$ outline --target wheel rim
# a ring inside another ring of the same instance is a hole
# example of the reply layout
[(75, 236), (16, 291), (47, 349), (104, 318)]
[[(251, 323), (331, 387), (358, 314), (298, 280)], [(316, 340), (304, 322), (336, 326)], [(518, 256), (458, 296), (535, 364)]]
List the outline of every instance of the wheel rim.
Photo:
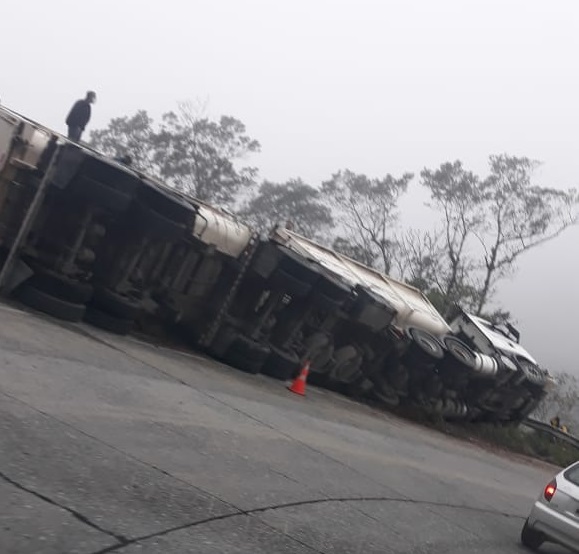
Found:
[(447, 338), (445, 341), (446, 346), (450, 354), (458, 361), (462, 364), (470, 368), (474, 368), (476, 364), (476, 357), (470, 348), (457, 339), (451, 338)]
[(444, 352), (442, 346), (436, 338), (416, 328), (411, 328), (408, 332), (411, 338), (424, 354), (434, 359), (442, 359)]

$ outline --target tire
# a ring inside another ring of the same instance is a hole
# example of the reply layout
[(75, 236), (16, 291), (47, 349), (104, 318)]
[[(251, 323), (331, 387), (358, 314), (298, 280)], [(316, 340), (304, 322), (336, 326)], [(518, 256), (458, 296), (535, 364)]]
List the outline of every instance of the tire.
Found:
[(100, 182), (83, 175), (79, 180), (71, 182), (70, 195), (80, 199), (88, 205), (97, 205), (106, 210), (114, 212), (123, 212), (127, 210), (132, 200), (130, 196)]
[(75, 304), (84, 304), (88, 302), (93, 295), (94, 290), (92, 285), (72, 279), (66, 276), (44, 268), (34, 268), (34, 274), (25, 282), (34, 288), (50, 295)]
[(114, 317), (123, 319), (134, 320), (138, 318), (142, 310), (142, 306), (141, 302), (121, 295), (109, 289), (103, 288), (96, 288), (90, 305), (109, 314)]
[(400, 403), (400, 398), (393, 389), (388, 389), (375, 387), (372, 392), (375, 397), (381, 402), (387, 406), (394, 407), (398, 406)]
[(138, 198), (144, 206), (178, 225), (191, 225), (195, 217), (195, 211), (192, 205), (189, 204), (177, 194), (159, 187), (151, 183), (144, 182), (138, 190)]
[(446, 349), (446, 353), (444, 358), (443, 365), (449, 368), (461, 371), (468, 370), (474, 370), (476, 366), (476, 356), (471, 348), (457, 338), (452, 336), (446, 336), (443, 340)]
[(110, 314), (93, 307), (89, 307), (86, 311), (84, 318), (84, 321), (94, 326), (119, 335), (126, 335), (133, 329), (134, 320), (116, 317)]
[(221, 325), (208, 348), (210, 353), (220, 359), (223, 359), (233, 342), (240, 336), (240, 332), (238, 328), (229, 324)]
[(208, 348), (210, 353), (220, 359), (223, 359), (229, 348), (237, 338), (241, 336), (242, 323), (227, 315), (219, 327)]
[(238, 335), (229, 348), (225, 356), (225, 361), (231, 365), (239, 369), (248, 373), (255, 374), (259, 373), (270, 353), (270, 348), (243, 335)]
[(526, 547), (534, 551), (535, 551), (543, 544), (544, 540), (543, 535), (539, 532), (529, 527), (528, 518), (525, 522), (521, 532), (521, 543)]
[(355, 382), (359, 379), (361, 372), (360, 368), (363, 359), (359, 348), (349, 344), (335, 350), (332, 357), (332, 364), (329, 371), (330, 380), (335, 383), (339, 383), (345, 385), (349, 385)]
[(419, 366), (429, 366), (435, 364), (444, 357), (444, 347), (438, 339), (429, 333), (420, 329), (411, 327), (407, 330), (407, 334), (411, 340), (411, 342), (403, 359), (411, 364), (415, 364)]
[(66, 321), (76, 322), (81, 321), (85, 313), (85, 306), (82, 304), (72, 303), (37, 289), (30, 285), (26, 284), (18, 291), (18, 299), (24, 304), (32, 308), (47, 314)]
[(176, 241), (184, 236), (186, 228), (184, 224), (178, 223), (166, 217), (155, 210), (146, 206), (139, 202), (136, 207), (137, 218), (145, 233), (150, 236), (152, 235), (159, 240), (172, 241)]
[(262, 373), (271, 377), (284, 381), (286, 381), (294, 377), (300, 368), (300, 360), (294, 351), (286, 352), (272, 346), (271, 352), (262, 369)]

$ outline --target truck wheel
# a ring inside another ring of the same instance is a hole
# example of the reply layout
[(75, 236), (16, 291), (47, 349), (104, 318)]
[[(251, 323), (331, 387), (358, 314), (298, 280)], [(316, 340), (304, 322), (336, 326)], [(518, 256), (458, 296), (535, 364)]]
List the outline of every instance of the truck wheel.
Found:
[(322, 368), (324, 368), (332, 358), (334, 352), (334, 348), (333, 344), (329, 344), (323, 347), (312, 353), (310, 357), (311, 364), (313, 372), (321, 373), (325, 373)]
[(130, 319), (120, 318), (93, 307), (88, 307), (84, 317), (84, 321), (94, 326), (119, 335), (126, 335), (133, 329), (134, 320)]
[(262, 369), (262, 373), (274, 378), (284, 381), (286, 381), (294, 377), (300, 368), (300, 361), (296, 353), (292, 351), (286, 352), (272, 346), (271, 352)]
[(270, 348), (244, 335), (238, 335), (227, 350), (225, 357), (225, 361), (229, 364), (245, 372), (255, 374), (259, 373), (270, 353)]
[(521, 532), (521, 543), (526, 547), (532, 550), (536, 550), (543, 544), (544, 540), (543, 535), (539, 532), (531, 528), (527, 519), (525, 522)]
[(387, 406), (394, 407), (398, 406), (400, 403), (400, 399), (394, 390), (385, 387), (381, 388), (377, 387), (372, 390), (375, 397)]
[(362, 356), (359, 350), (352, 345), (346, 345), (334, 351), (331, 362), (329, 376), (331, 381), (347, 385), (357, 381), (361, 374), (360, 368), (362, 361)]
[(311, 285), (302, 281), (283, 270), (277, 269), (270, 278), (268, 286), (274, 289), (281, 290), (293, 297), (304, 297), (311, 291)]
[(471, 348), (457, 338), (452, 336), (446, 336), (443, 340), (446, 350), (446, 354), (444, 358), (443, 364), (450, 369), (457, 369), (460, 371), (464, 371), (465, 369), (474, 370), (476, 366), (476, 356)]
[(71, 194), (89, 205), (97, 205), (109, 211), (118, 212), (123, 212), (128, 208), (132, 200), (131, 196), (117, 190), (98, 181), (83, 176), (77, 181), (71, 182)]
[(411, 327), (406, 331), (411, 340), (411, 342), (404, 356), (404, 360), (411, 366), (414, 364), (420, 366), (424, 366), (433, 365), (444, 357), (444, 348), (438, 339), (429, 333), (420, 329)]
[(214, 356), (220, 359), (223, 359), (229, 348), (238, 337), (242, 335), (243, 322), (231, 316), (226, 315), (208, 347), (208, 351)]
[(84, 283), (66, 276), (44, 268), (35, 268), (35, 273), (25, 283), (52, 296), (77, 304), (84, 304), (89, 301), (93, 294), (93, 286), (87, 283)]
[(141, 312), (142, 308), (142, 304), (140, 301), (124, 296), (106, 288), (95, 289), (91, 305), (117, 318), (132, 320), (137, 319)]
[(32, 308), (58, 318), (66, 321), (77, 322), (83, 318), (86, 307), (82, 304), (74, 303), (66, 301), (42, 291), (30, 285), (26, 284), (19, 289), (17, 297), (24, 304)]

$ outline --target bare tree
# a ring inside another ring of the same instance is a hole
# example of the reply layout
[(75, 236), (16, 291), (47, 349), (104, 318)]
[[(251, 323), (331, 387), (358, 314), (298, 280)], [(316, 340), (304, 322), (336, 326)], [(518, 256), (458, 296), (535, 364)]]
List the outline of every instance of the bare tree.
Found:
[(437, 231), (424, 231), (416, 229), (409, 229), (403, 233), (396, 236), (397, 254), (394, 261), (399, 277), (422, 289), (428, 289), (434, 286), (442, 288), (438, 280), (441, 273), (440, 265), (445, 253), (441, 233)]
[[(437, 239), (437, 245), (431, 244), (431, 248), (436, 245), (436, 252), (439, 257), (430, 277), (439, 289), (443, 299), (443, 312), (448, 313), (456, 303), (471, 303), (476, 287), (473, 282), (475, 263), (472, 252), (468, 248), (470, 239), (481, 229), (484, 222), (484, 213), (481, 206), (482, 198), (479, 178), (471, 172), (464, 169), (460, 160), (453, 163), (445, 163), (434, 171), (426, 169), (421, 172), (421, 184), (429, 190), (433, 207), (442, 213), (441, 230), (434, 235)], [(415, 246), (417, 237), (409, 237)]]
[(374, 267), (376, 261), (374, 252), (367, 250), (363, 247), (350, 241), (348, 238), (337, 236), (332, 243), (332, 249), (341, 254), (359, 262), (369, 267)]
[(347, 230), (347, 241), (350, 247), (361, 252), (371, 253), (378, 268), (388, 273), (391, 269), (394, 243), (393, 229), (397, 219), (396, 211), (398, 200), (405, 191), (413, 175), (408, 172), (398, 179), (389, 174), (381, 179), (371, 179), (364, 175), (345, 170), (333, 175), (331, 179), (322, 184), (322, 193), (331, 198), (334, 209), (334, 216), (337, 226), (341, 226)]
[(111, 119), (107, 128), (91, 131), (89, 144), (104, 154), (113, 157), (120, 157), (128, 154), (131, 158), (133, 167), (152, 176), (158, 177), (161, 170), (155, 161), (156, 153), (156, 131), (153, 120), (145, 110), (139, 110), (134, 115), (115, 118)]
[[(565, 191), (531, 185), (531, 176), (538, 163), (528, 159), (502, 155), (490, 157), (490, 175), (484, 180), (464, 169), (460, 161), (442, 164), (437, 170), (423, 170), (421, 183), (429, 189), (432, 205), (441, 215), (441, 238), (444, 254), (432, 280), (442, 296), (443, 312), (447, 315), (456, 302), (478, 314), (482, 313), (490, 299), (497, 281), (514, 271), (516, 261), (521, 254), (558, 236), (563, 230), (577, 222), (577, 210), (578, 197), (575, 190)], [(415, 245), (417, 237), (410, 237)]]
[(482, 206), (486, 217), (483, 232), (477, 235), (484, 251), (483, 264), (484, 275), (476, 313), (482, 312), (497, 280), (507, 275), (520, 255), (558, 236), (567, 228), (577, 222), (577, 206), (579, 198), (575, 190), (565, 191), (532, 185), (531, 181), (532, 175), (538, 163), (527, 158), (510, 157), (504, 154), (490, 157), (491, 175), (481, 184)]

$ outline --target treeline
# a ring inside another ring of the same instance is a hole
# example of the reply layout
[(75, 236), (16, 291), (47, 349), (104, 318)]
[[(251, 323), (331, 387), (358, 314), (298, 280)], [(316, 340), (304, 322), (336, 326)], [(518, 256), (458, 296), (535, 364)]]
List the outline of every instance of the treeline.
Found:
[[(415, 176), (410, 173), (374, 178), (345, 169), (338, 171), (322, 183), (307, 183), (298, 178), (282, 183), (260, 180), (257, 169), (246, 163), (249, 155), (260, 151), (260, 143), (248, 136), (244, 123), (232, 117), (208, 118), (186, 103), (163, 115), (160, 122), (155, 122), (144, 109), (133, 115), (112, 119), (106, 128), (92, 132), (90, 142), (94, 148), (110, 156), (129, 155), (135, 167), (201, 200), (234, 210), (264, 233), (278, 223), (289, 222), (297, 231), (361, 262), (411, 283), (423, 290), (443, 314), (447, 315), (457, 303), (478, 314), (482, 314), (492, 298), (498, 282), (513, 272), (518, 258), (525, 252), (556, 237), (577, 220), (578, 195), (574, 189), (564, 191), (533, 184), (533, 174), (539, 163), (527, 158), (504, 155), (490, 156), (487, 176), (479, 176), (465, 168), (460, 161), (444, 163), (438, 168), (423, 170), (417, 178), (429, 195), (429, 204), (439, 217), (433, 229), (412, 228), (400, 229), (398, 204)], [(495, 319), (505, 315), (498, 312), (486, 315)]]

